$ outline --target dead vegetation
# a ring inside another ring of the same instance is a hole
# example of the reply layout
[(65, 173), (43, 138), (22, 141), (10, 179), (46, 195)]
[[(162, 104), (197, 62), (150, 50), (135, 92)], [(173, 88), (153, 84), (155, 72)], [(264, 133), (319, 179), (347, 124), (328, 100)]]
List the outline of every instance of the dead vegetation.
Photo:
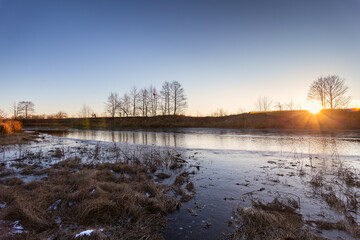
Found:
[[(182, 201), (189, 201), (194, 195), (186, 192), (181, 186), (187, 182), (187, 190), (194, 193), (194, 187), (188, 180), (189, 176), (176, 176), (182, 180), (175, 185), (158, 184), (154, 182), (155, 175), (161, 181), (179, 173), (170, 169), (171, 165), (178, 161), (171, 152), (164, 153), (159, 150), (152, 150), (146, 153), (142, 152), (121, 150), (117, 161), (111, 162), (101, 162), (102, 149), (98, 146), (93, 151), (92, 160), (85, 163), (79, 158), (71, 158), (61, 161), (46, 169), (40, 168), (36, 165), (22, 164), (18, 166), (22, 168), (21, 175), (46, 175), (41, 181), (24, 182), (20, 177), (7, 177), (0, 180), (0, 201), (1, 205), (0, 218), (4, 220), (0, 224), (0, 239), (72, 239), (83, 230), (94, 229), (90, 236), (80, 236), (75, 239), (162, 239), (162, 231), (166, 224), (165, 215), (179, 209)], [(63, 158), (64, 154), (61, 150), (54, 154)], [(15, 222), (22, 229), (16, 230), (13, 226)], [(4, 173), (7, 167), (2, 166)]]
[(235, 230), (231, 236), (231, 239), (251, 239), (255, 240), (270, 239), (299, 239), (310, 240), (325, 239), (316, 235), (310, 230), (305, 228), (305, 224), (301, 214), (297, 213), (298, 206), (293, 204), (293, 199), (286, 198), (284, 199), (275, 198), (272, 202), (266, 204), (258, 200), (252, 200), (252, 207), (245, 208), (240, 206), (234, 211), (235, 218), (234, 220)]
[(12, 120), (4, 120), (6, 121), (0, 120), (0, 135), (11, 134), (15, 132), (20, 132), (22, 129), (22, 123), (20, 121)]

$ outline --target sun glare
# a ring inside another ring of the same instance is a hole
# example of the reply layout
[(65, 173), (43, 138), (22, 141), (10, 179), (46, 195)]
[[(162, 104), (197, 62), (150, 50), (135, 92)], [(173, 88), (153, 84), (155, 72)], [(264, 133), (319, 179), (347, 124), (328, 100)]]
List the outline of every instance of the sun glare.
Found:
[(313, 114), (316, 114), (320, 112), (322, 108), (323, 107), (319, 104), (309, 104), (309, 107), (308, 105), (307, 110)]

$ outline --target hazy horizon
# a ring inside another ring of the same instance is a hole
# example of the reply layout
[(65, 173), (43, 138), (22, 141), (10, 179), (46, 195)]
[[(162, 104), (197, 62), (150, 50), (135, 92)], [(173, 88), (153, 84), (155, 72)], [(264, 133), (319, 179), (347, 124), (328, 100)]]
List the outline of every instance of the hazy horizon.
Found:
[(87, 104), (99, 115), (105, 112), (105, 102), (111, 91), (122, 95), (134, 86), (140, 88), (152, 85), (160, 89), (163, 82), (177, 80), (184, 87), (188, 102), (187, 115), (208, 115), (221, 108), (230, 113), (256, 110), (255, 103), (259, 96), (266, 96), (277, 102), (285, 104), (291, 101), (307, 109), (306, 97), (310, 84), (319, 77), (335, 74), (346, 79), (345, 83), (349, 88), (348, 94), (353, 98), (350, 107), (360, 104), (360, 69), (358, 65), (360, 61), (360, 0), (343, 1), (333, 0), (309, 1), (131, 1), (124, 2), (112, 1), (21, 1), (0, 0), (0, 108), (8, 113), (13, 102), (28, 101), (35, 102), (35, 114), (53, 114), (61, 110), (73, 115), (80, 111), (83, 104)]

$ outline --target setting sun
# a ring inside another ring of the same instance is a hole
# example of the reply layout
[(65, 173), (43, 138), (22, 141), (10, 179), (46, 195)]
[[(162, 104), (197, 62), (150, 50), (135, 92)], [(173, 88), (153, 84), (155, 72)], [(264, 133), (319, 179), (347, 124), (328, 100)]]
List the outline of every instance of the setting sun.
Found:
[(306, 109), (307, 109), (310, 113), (315, 114), (319, 113), (321, 111), (322, 107), (320, 104), (312, 103), (308, 105)]

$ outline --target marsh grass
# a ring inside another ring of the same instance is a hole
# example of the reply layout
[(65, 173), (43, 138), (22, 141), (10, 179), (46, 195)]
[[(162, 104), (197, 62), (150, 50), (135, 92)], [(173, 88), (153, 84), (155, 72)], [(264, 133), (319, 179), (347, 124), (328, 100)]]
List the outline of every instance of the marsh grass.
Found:
[[(75, 157), (59, 161), (48, 168), (42, 168), (37, 165), (26, 164), (19, 161), (15, 161), (19, 166), (22, 175), (33, 175), (46, 174), (44, 180), (38, 181), (25, 182), (20, 178), (11, 176), (1, 180), (0, 189), (0, 203), (5, 203), (5, 207), (0, 212), (0, 219), (4, 220), (0, 225), (0, 239), (41, 239), (45, 238), (54, 239), (74, 239), (74, 236), (83, 230), (90, 229), (96, 230), (89, 237), (80, 237), (75, 239), (162, 239), (162, 231), (166, 224), (165, 215), (179, 209), (182, 201), (189, 201), (194, 195), (187, 192), (179, 185), (169, 185), (157, 183), (154, 180), (157, 175), (161, 180), (172, 177), (182, 179), (182, 185), (188, 181), (189, 176), (180, 176), (178, 169), (171, 171), (170, 166), (178, 159), (173, 152), (168, 150), (164, 151), (157, 149), (132, 151), (112, 146), (112, 153), (116, 155), (112, 162), (102, 160), (105, 151), (109, 151), (98, 144), (92, 149), (78, 149), (89, 156), (86, 160)], [(12, 233), (11, 223), (18, 221), (24, 229), (21, 233)], [(61, 158), (67, 154), (61, 149)], [(6, 166), (2, 166), (2, 172), (6, 171)], [(188, 192), (194, 192), (193, 185)]]
[(6, 121), (0, 120), (0, 135), (11, 134), (15, 132), (20, 132), (22, 129), (22, 123), (20, 121), (12, 120), (4, 120)]
[(252, 207), (245, 208), (240, 206), (234, 211), (235, 219), (234, 218), (235, 230), (230, 238), (233, 239), (252, 239), (256, 240), (265, 239), (306, 239), (310, 240), (315, 239), (325, 239), (316, 235), (309, 230), (304, 228), (305, 224), (301, 214), (297, 213), (297, 206), (292, 205), (293, 199), (279, 199), (277, 196), (273, 201), (266, 204), (263, 201), (252, 199)]

